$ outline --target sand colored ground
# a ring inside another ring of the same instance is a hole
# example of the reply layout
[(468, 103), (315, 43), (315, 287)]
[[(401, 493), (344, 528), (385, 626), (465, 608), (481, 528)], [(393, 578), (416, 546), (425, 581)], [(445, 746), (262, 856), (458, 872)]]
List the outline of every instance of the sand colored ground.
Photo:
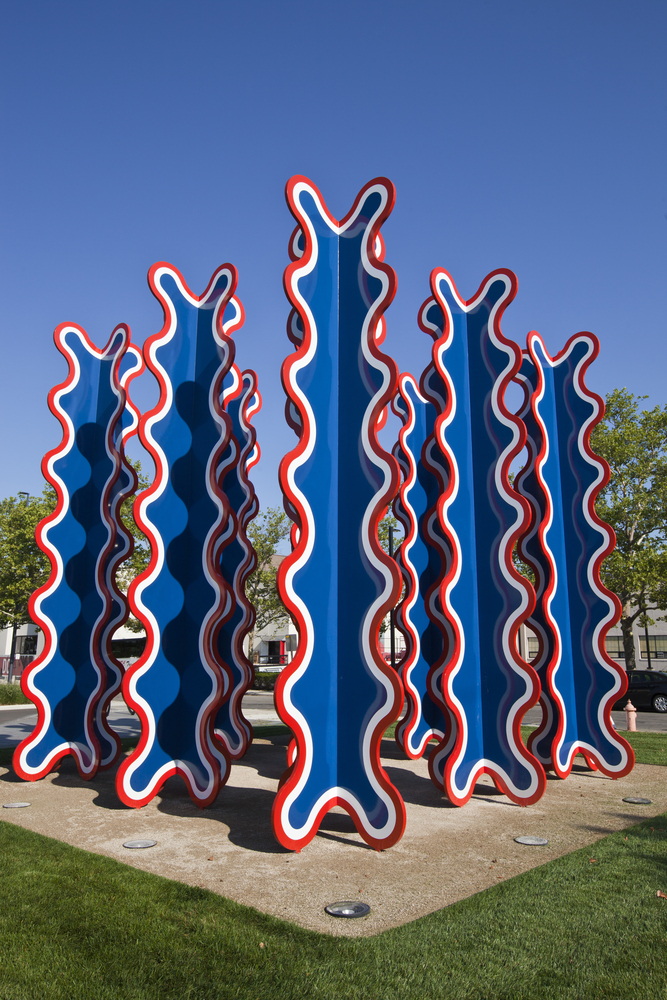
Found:
[[(667, 769), (639, 764), (630, 776), (616, 781), (578, 767), (566, 781), (550, 778), (545, 796), (534, 806), (523, 808), (508, 801), (486, 778), (477, 785), (472, 799), (464, 808), (451, 807), (429, 780), (426, 763), (403, 760), (392, 740), (383, 740), (383, 763), (407, 804), (407, 827), (403, 839), (393, 849), (379, 853), (367, 847), (341, 809), (327, 815), (317, 836), (299, 855), (281, 849), (271, 831), (270, 812), (279, 777), (285, 767), (286, 738), (257, 739), (242, 762), (233, 766), (231, 778), (213, 805), (201, 811), (191, 801), (181, 780), (173, 777), (151, 803), (138, 811), (124, 807), (115, 794), (113, 773), (104, 773), (88, 783), (80, 779), (71, 760), (63, 761), (60, 770), (37, 782), (26, 784), (5, 768), (0, 768), (0, 804), (21, 800), (30, 801), (30, 808), (1, 810), (0, 818), (147, 871), (204, 888), (311, 929), (346, 935), (370, 935), (420, 917), (529, 869), (667, 809)], [(372, 913), (363, 919), (341, 920), (324, 914), (326, 903), (357, 898), (370, 904)], [(549, 839), (548, 847), (524, 847), (513, 842), (516, 835), (535, 834)], [(155, 839), (158, 846), (137, 852), (122, 848), (123, 841), (136, 838)], [(631, 806), (622, 802), (624, 795), (652, 798), (651, 806)]]

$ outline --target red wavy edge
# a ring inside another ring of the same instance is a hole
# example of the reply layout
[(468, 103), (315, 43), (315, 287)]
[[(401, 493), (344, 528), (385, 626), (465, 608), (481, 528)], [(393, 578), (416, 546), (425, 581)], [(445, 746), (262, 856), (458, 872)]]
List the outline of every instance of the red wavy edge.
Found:
[[(433, 432), (424, 442), (420, 456), (416, 456), (407, 445), (406, 438), (410, 428), (408, 419), (400, 429), (394, 453), (402, 469), (399, 453), (405, 456), (410, 468), (410, 478), (404, 475), (394, 507), (394, 512), (404, 529), (404, 540), (400, 548), (397, 561), (402, 570), (405, 583), (405, 593), (395, 612), (397, 625), (406, 640), (406, 652), (399, 665), (399, 672), (409, 707), (403, 719), (396, 727), (395, 736), (396, 743), (409, 759), (421, 759), (431, 741), (440, 738), (432, 729), (431, 734), (422, 744), (420, 752), (412, 752), (407, 739), (418, 723), (417, 705), (408, 677), (416, 660), (417, 646), (415, 639), (415, 628), (404, 619), (404, 609), (412, 603), (418, 593), (419, 583), (411, 561), (408, 566), (401, 554), (408, 551), (406, 547), (417, 538), (418, 526), (412, 513), (412, 506), (406, 502), (408, 491), (417, 476), (417, 468), (419, 459), (438, 482), (440, 493), (445, 489), (445, 483), (440, 470), (429, 461), (427, 457), (429, 447), (434, 440)], [(425, 399), (432, 402), (424, 388), (424, 382), (432, 367), (430, 363), (420, 377), (419, 386), (411, 373), (402, 373), (399, 377), (399, 393), (406, 405), (406, 409), (414, 421), (414, 414), (412, 404), (404, 390), (405, 381), (409, 379)], [(434, 539), (430, 539), (429, 544), (437, 546), (442, 568), (437, 580), (432, 583), (425, 596), (425, 609), (430, 621), (442, 633), (441, 624), (432, 614), (431, 600), (438, 592), (444, 571), (446, 557)], [(447, 653), (447, 637), (443, 634), (443, 650), (439, 658), (429, 669), (426, 680), (427, 691), (431, 692), (433, 676), (441, 668)], [(424, 519), (427, 524), (436, 510), (434, 506), (426, 512)], [(393, 411), (403, 422), (403, 415), (391, 402)]]
[[(497, 274), (509, 279), (510, 290), (494, 313), (493, 331), (499, 342), (514, 355), (514, 363), (509, 366), (498, 388), (497, 397), (500, 414), (517, 428), (518, 438), (513, 448), (507, 453), (500, 471), (501, 481), (509, 495), (513, 492), (509, 480), (509, 470), (512, 462), (525, 446), (526, 428), (520, 418), (510, 412), (505, 403), (506, 390), (522, 364), (522, 352), (518, 345), (504, 336), (501, 330), (501, 319), (507, 307), (515, 298), (518, 287), (516, 275), (508, 269), (500, 268), (493, 270), (483, 278), (475, 294), (467, 301), (460, 295), (451, 274), (443, 268), (435, 268), (430, 275), (431, 296), (440, 306), (443, 319), (443, 331), (440, 338), (434, 339), (431, 358), (446, 387), (452, 386), (446, 369), (440, 363), (439, 347), (449, 336), (450, 328), (448, 312), (439, 294), (437, 280), (440, 275), (445, 276), (463, 304), (469, 306), (479, 298), (485, 286)], [(540, 799), (546, 788), (546, 774), (541, 764), (525, 747), (521, 734), (521, 721), (526, 712), (539, 701), (540, 683), (537, 673), (518, 653), (517, 638), (519, 628), (532, 612), (535, 604), (535, 594), (531, 584), (515, 568), (512, 559), (514, 545), (530, 518), (531, 510), (527, 499), (516, 495), (524, 516), (516, 525), (506, 545), (505, 568), (511, 577), (526, 594), (527, 606), (516, 618), (509, 633), (509, 652), (518, 667), (525, 672), (534, 687), (521, 712), (515, 716), (511, 729), (517, 751), (537, 774), (537, 788), (530, 797), (516, 796), (494, 769), (484, 766), (474, 770), (475, 777), (487, 773), (502, 792), (520, 805), (531, 805)], [(449, 482), (438, 502), (440, 526), (451, 547), (451, 562), (441, 586), (441, 607), (452, 628), (453, 646), (443, 672), (442, 683), (443, 695), (457, 725), (454, 746), (446, 761), (444, 775), (444, 792), (454, 805), (464, 806), (474, 793), (475, 780), (471, 780), (469, 792), (461, 796), (454, 791), (450, 775), (463, 746), (463, 719), (454, 701), (448, 697), (449, 681), (461, 649), (461, 634), (454, 618), (448, 616), (448, 595), (458, 570), (458, 551), (453, 537), (447, 526), (445, 506), (456, 486), (458, 474), (449, 464), (449, 448), (442, 448), (443, 457), (449, 466)], [(448, 391), (445, 411), (436, 418), (436, 434), (440, 442), (445, 442), (444, 430), (453, 405), (452, 392)], [(435, 749), (429, 762), (431, 777), (440, 786), (433, 766), (438, 753), (446, 743), (446, 738)], [(419, 309), (421, 315), (429, 300)]]
[[(593, 452), (590, 443), (591, 433), (604, 417), (605, 403), (599, 395), (588, 388), (585, 383), (586, 372), (599, 354), (599, 339), (589, 331), (582, 331), (571, 336), (561, 350), (552, 358), (540, 334), (532, 330), (527, 336), (527, 350), (537, 374), (537, 384), (529, 402), (533, 417), (540, 426), (544, 426), (537, 410), (537, 399), (544, 387), (542, 365), (537, 360), (532, 349), (533, 338), (539, 339), (542, 352), (553, 364), (557, 364), (580, 338), (586, 338), (592, 347), (590, 354), (575, 370), (573, 380), (581, 395), (597, 405), (597, 416), (588, 424), (582, 443), (587, 456), (601, 468), (603, 474), (595, 489), (590, 493), (586, 514), (608, 537), (608, 544), (595, 560), (591, 575), (600, 593), (612, 601), (617, 614), (600, 630), (597, 649), (602, 661), (616, 673), (620, 682), (619, 691), (609, 695), (603, 709), (603, 716), (609, 741), (621, 744), (628, 757), (627, 765), (620, 771), (611, 771), (599, 755), (575, 742), (575, 746), (593, 770), (598, 770), (612, 778), (624, 777), (633, 769), (635, 760), (633, 748), (613, 727), (611, 717), (611, 705), (626, 693), (628, 685), (627, 674), (606, 654), (605, 637), (620, 617), (622, 610), (621, 601), (602, 582), (600, 574), (601, 565), (616, 547), (616, 537), (613, 528), (599, 517), (595, 508), (595, 501), (608, 482), (610, 475), (609, 465), (604, 458)], [(552, 508), (552, 497), (540, 471), (548, 450), (545, 433), (542, 444), (534, 459), (534, 471), (546, 498), (546, 511), (538, 530), (540, 545), (552, 568), (551, 579), (547, 580), (541, 600), (543, 613), (548, 621), (554, 623), (549, 608), (549, 600), (555, 589), (555, 567), (545, 543), (545, 537)], [(547, 684), (554, 704), (560, 703), (554, 687), (553, 678), (559, 646), (555, 646), (554, 651), (546, 670)], [(563, 781), (571, 772), (576, 753), (571, 753), (570, 766), (563, 769), (552, 751), (551, 768)], [(528, 750), (545, 730), (547, 713), (543, 713), (543, 723), (529, 736)], [(559, 712), (556, 733), (552, 742), (552, 747), (560, 741), (564, 729), (563, 714)], [(535, 512), (531, 504), (531, 522), (523, 536), (536, 524)], [(535, 573), (533, 561), (526, 558), (519, 542), (520, 551)], [(558, 630), (554, 628), (553, 633), (557, 643)]]
[[(228, 334), (244, 322), (243, 307), (237, 320), (226, 333), (222, 324), (225, 307), (233, 297), (238, 283), (238, 273), (234, 265), (226, 263), (215, 269), (203, 293), (198, 296), (189, 288), (179, 269), (165, 261), (157, 261), (148, 271), (148, 285), (163, 309), (163, 326), (144, 342), (143, 352), (147, 367), (157, 380), (160, 394), (156, 405), (141, 416), (138, 431), (140, 441), (155, 463), (156, 474), (153, 483), (136, 497), (133, 508), (134, 520), (148, 539), (151, 550), (151, 558), (145, 570), (133, 580), (128, 593), (132, 613), (143, 623), (146, 631), (146, 646), (140, 658), (126, 670), (123, 680), (123, 695), (128, 706), (134, 710), (141, 723), (141, 735), (137, 747), (121, 764), (116, 776), (116, 790), (122, 802), (133, 808), (140, 808), (156, 795), (170, 776), (180, 774), (191, 798), (201, 809), (213, 802), (230, 773), (230, 760), (225, 748), (215, 741), (213, 733), (215, 716), (232, 684), (231, 671), (215, 654), (215, 637), (220, 626), (212, 614), (205, 636), (204, 648), (210, 653), (208, 664), (218, 681), (218, 693), (201, 719), (200, 740), (203, 753), (212, 770), (214, 777), (209, 795), (205, 798), (198, 797), (192, 787), (187, 772), (177, 764), (166, 771), (154, 789), (141, 799), (131, 798), (124, 793), (123, 782), (126, 771), (143, 752), (148, 742), (148, 719), (141, 704), (133, 698), (130, 689), (132, 678), (147, 663), (159, 641), (148, 618), (144, 616), (135, 599), (137, 587), (152, 576), (158, 562), (158, 546), (155, 534), (143, 517), (143, 506), (158, 490), (170, 472), (163, 464), (160, 454), (146, 435), (146, 424), (163, 410), (169, 387), (151, 359), (150, 352), (171, 329), (171, 318), (166, 298), (156, 283), (155, 275), (160, 268), (167, 268), (177, 275), (187, 293), (197, 302), (205, 300), (221, 271), (229, 270), (230, 282), (222, 297), (222, 302), (217, 314), (217, 335), (229, 344), (226, 364), (221, 367), (211, 394), (216, 411), (226, 429), (219, 442), (210, 465), (209, 489), (222, 501), (223, 513), (220, 524), (222, 531), (229, 516), (229, 503), (217, 484), (217, 467), (232, 434), (231, 422), (221, 403), (223, 381), (234, 362), (235, 344)], [(228, 595), (226, 585), (215, 563), (214, 553), (216, 538), (212, 538), (206, 556), (208, 570), (219, 586), (218, 609)], [(225, 759), (225, 769), (223, 773), (213, 749)]]
[[(394, 515), (403, 527), (404, 537), (396, 559), (402, 575), (404, 594), (394, 611), (395, 626), (403, 635), (406, 649), (399, 666), (399, 674), (403, 683), (404, 697), (408, 702), (408, 709), (403, 719), (398, 722), (395, 731), (395, 741), (402, 752), (412, 759), (411, 753), (405, 742), (405, 734), (410, 731), (410, 724), (414, 719), (416, 708), (411, 690), (405, 681), (405, 674), (414, 664), (416, 655), (415, 628), (404, 619), (404, 609), (414, 600), (418, 587), (418, 581), (412, 564), (406, 562), (403, 556), (404, 548), (413, 542), (417, 534), (418, 527), (412, 513), (412, 507), (406, 504), (405, 493), (415, 478), (417, 473), (414, 456), (411, 450), (406, 447), (405, 438), (411, 418), (412, 405), (402, 388), (406, 377), (414, 380), (409, 373), (399, 373), (397, 392), (391, 402), (392, 413), (402, 422), (397, 441), (391, 451), (401, 471), (401, 482), (392, 507)], [(399, 397), (406, 407), (404, 412), (397, 404)]]
[[(22, 692), (37, 706), (38, 718), (32, 733), (18, 745), (13, 755), (13, 767), (17, 775), (24, 780), (33, 781), (41, 779), (53, 769), (62, 757), (73, 755), (80, 776), (87, 781), (99, 770), (101, 750), (93, 725), (94, 713), (106, 681), (106, 665), (99, 649), (99, 639), (111, 610), (111, 597), (104, 578), (105, 564), (115, 542), (115, 524), (108, 514), (110, 493), (120, 473), (120, 459), (114, 438), (116, 424), (121, 417), (125, 403), (125, 390), (120, 386), (119, 371), (120, 363), (129, 343), (130, 331), (126, 324), (118, 324), (113, 330), (104, 348), (100, 350), (95, 346), (84, 329), (77, 324), (64, 322), (58, 325), (53, 334), (55, 346), (67, 361), (68, 371), (66, 378), (50, 390), (47, 400), (48, 408), (61, 425), (63, 436), (60, 444), (47, 452), (42, 460), (41, 469), (43, 476), (56, 492), (57, 502), (53, 512), (40, 521), (34, 534), (37, 545), (49, 560), (51, 568), (48, 580), (30, 596), (28, 607), (30, 617), (44, 631), (45, 647), (23, 672), (21, 680)], [(96, 695), (88, 706), (84, 726), (94, 750), (90, 771), (82, 769), (80, 756), (72, 745), (60, 751), (37, 773), (27, 773), (21, 765), (21, 756), (43, 727), (45, 720), (43, 701), (34, 697), (30, 687), (30, 679), (37, 669), (50, 659), (58, 640), (52, 630), (53, 622), (38, 612), (37, 605), (41, 598), (49, 594), (58, 583), (58, 566), (53, 551), (45, 540), (48, 527), (58, 520), (69, 501), (65, 496), (59, 482), (50, 472), (50, 463), (69, 450), (74, 438), (67, 420), (56, 404), (56, 396), (70, 387), (75, 382), (76, 368), (71, 355), (65, 346), (64, 334), (68, 330), (74, 330), (79, 334), (90, 353), (100, 358), (108, 353), (115, 338), (121, 330), (123, 339), (115, 357), (112, 372), (113, 384), (119, 395), (119, 403), (106, 431), (106, 441), (109, 452), (115, 459), (115, 472), (107, 482), (100, 506), (110, 530), (110, 536), (97, 565), (97, 580), (99, 592), (105, 601), (105, 615), (97, 624), (91, 645), (95, 658), (95, 664), (100, 674), (100, 684)]]
[(131, 350), (141, 363), (120, 379), (120, 384), (125, 393), (125, 406), (133, 415), (133, 423), (121, 433), (118, 448), (121, 466), (128, 474), (130, 481), (126, 489), (116, 494), (110, 507), (110, 516), (114, 521), (117, 534), (121, 533), (127, 540), (128, 548), (123, 555), (110, 562), (106, 569), (106, 576), (115, 599), (123, 610), (121, 615), (113, 624), (113, 630), (106, 624), (102, 639), (103, 653), (118, 673), (118, 682), (103, 692), (96, 708), (95, 719), (98, 729), (102, 729), (110, 745), (116, 747), (111, 756), (101, 759), (98, 771), (104, 771), (114, 766), (122, 751), (121, 739), (108, 723), (107, 712), (112, 700), (121, 689), (125, 668), (113, 654), (111, 644), (115, 631), (123, 626), (129, 617), (130, 612), (128, 599), (120, 590), (117, 584), (117, 574), (122, 564), (130, 558), (134, 550), (134, 539), (121, 517), (122, 502), (136, 491), (138, 483), (136, 472), (126, 457), (125, 445), (137, 432), (141, 413), (131, 399), (129, 389), (131, 383), (145, 371), (145, 361), (139, 348), (132, 344), (130, 330), (127, 326), (128, 336), (126, 354)]
[(325, 802), (314, 819), (308, 834), (297, 840), (290, 838), (283, 829), (280, 818), (283, 805), (293, 786), (299, 781), (305, 765), (304, 733), (297, 720), (288, 713), (282, 694), (287, 681), (300, 667), (305, 654), (307, 625), (297, 606), (290, 599), (285, 583), (286, 572), (301, 557), (307, 546), (307, 521), (304, 510), (288, 484), (289, 467), (306, 449), (311, 431), (306, 414), (302, 412), (292, 391), (292, 369), (308, 352), (312, 339), (310, 323), (291, 291), (291, 281), (295, 271), (312, 258), (313, 247), (308, 228), (302, 226), (293, 191), (298, 183), (305, 182), (316, 192), (323, 210), (335, 227), (342, 227), (353, 215), (369, 188), (376, 184), (384, 185), (388, 193), (387, 204), (366, 236), (368, 257), (374, 266), (385, 273), (388, 283), (386, 294), (373, 305), (369, 326), (369, 351), (389, 369), (390, 376), (386, 390), (376, 403), (369, 422), (369, 440), (372, 450), (390, 466), (392, 474), (389, 486), (378, 498), (370, 522), (370, 545), (375, 554), (389, 569), (395, 583), (387, 600), (374, 617), (370, 627), (377, 637), (381, 620), (400, 597), (401, 577), (399, 568), (383, 551), (377, 539), (378, 523), (398, 488), (400, 473), (395, 458), (379, 446), (376, 429), (379, 417), (395, 393), (398, 376), (396, 363), (378, 350), (376, 335), (384, 336), (381, 318), (396, 294), (396, 276), (394, 270), (384, 263), (384, 242), (380, 240), (380, 258), (375, 253), (376, 236), (393, 209), (395, 201), (395, 187), (386, 177), (376, 177), (363, 186), (345, 217), (339, 221), (332, 216), (317, 186), (303, 175), (295, 175), (286, 184), (286, 201), (303, 234), (305, 245), (303, 254), (296, 256), (292, 251), (296, 230), (292, 234), (289, 245), (291, 261), (283, 275), (284, 290), (292, 308), (298, 312), (303, 326), (303, 339), (294, 352), (285, 359), (281, 368), (281, 379), (288, 401), (292, 402), (300, 418), (299, 439), (295, 448), (284, 456), (279, 466), (279, 481), (284, 495), (286, 513), (295, 520), (296, 531), (292, 531), (293, 550), (282, 562), (277, 575), (277, 585), (280, 596), (292, 617), (299, 636), (298, 650), (292, 661), (280, 674), (275, 687), (274, 700), (278, 714), (294, 733), (297, 746), (296, 759), (283, 777), (272, 810), (272, 827), (277, 840), (287, 849), (299, 851), (313, 839), (325, 814), (336, 805), (341, 805), (350, 815), (360, 836), (375, 849), (382, 850), (395, 844), (402, 836), (405, 826), (405, 805), (380, 762), (380, 741), (385, 730), (400, 714), (402, 706), (402, 686), (398, 677), (380, 656), (378, 642), (373, 649), (376, 667), (389, 680), (395, 695), (395, 709), (379, 722), (371, 738), (370, 759), (377, 779), (393, 802), (398, 821), (392, 835), (384, 840), (377, 840), (366, 832), (356, 811), (336, 796)]
[[(244, 610), (244, 620), (235, 632), (233, 647), (237, 664), (243, 668), (246, 680), (231, 692), (229, 711), (242, 735), (239, 749), (234, 752), (220, 736), (215, 735), (217, 745), (224, 744), (230, 759), (234, 761), (239, 760), (245, 755), (254, 738), (254, 730), (251, 723), (245, 716), (242, 709), (243, 697), (254, 681), (254, 667), (245, 653), (244, 644), (245, 639), (252, 629), (256, 618), (256, 610), (246, 593), (246, 582), (257, 566), (257, 556), (247, 533), (248, 524), (256, 517), (259, 510), (254, 486), (249, 477), (249, 471), (259, 461), (260, 455), (256, 429), (252, 423), (252, 417), (262, 409), (262, 397), (258, 388), (258, 378), (255, 370), (247, 369), (240, 373), (240, 391), (245, 395), (242, 404), (241, 418), (248, 431), (248, 438), (243, 447), (239, 447), (237, 474), (246, 489), (246, 499), (238, 512), (229, 511), (235, 525), (234, 533), (247, 554), (235, 572), (234, 599)], [(245, 388), (246, 378), (250, 384)]]

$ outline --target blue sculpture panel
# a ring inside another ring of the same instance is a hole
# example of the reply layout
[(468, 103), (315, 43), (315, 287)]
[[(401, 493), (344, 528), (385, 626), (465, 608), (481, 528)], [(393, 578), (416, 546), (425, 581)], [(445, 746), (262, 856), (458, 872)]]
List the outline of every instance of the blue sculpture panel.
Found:
[(436, 420), (436, 436), (448, 466), (448, 486), (438, 502), (440, 524), (449, 544), (451, 556), (440, 599), (453, 636), (443, 679), (445, 699), (456, 720), (455, 743), (436, 748), (430, 759), (430, 773), (454, 804), (462, 805), (471, 797), (477, 777), (486, 772), (511, 799), (525, 805), (537, 801), (546, 788), (546, 777), (542, 766), (523, 746), (520, 729), (522, 715), (537, 702), (540, 690), (538, 675), (518, 654), (516, 633), (534, 606), (534, 593), (529, 582), (514, 568), (512, 555), (515, 543), (530, 518), (529, 504), (512, 490), (508, 478), (509, 468), (526, 441), (524, 424), (505, 407), (505, 389), (521, 365), (521, 350), (503, 336), (499, 325), (502, 313), (517, 291), (514, 274), (501, 270), (489, 274), (472, 300), (462, 300), (448, 272), (437, 268), (431, 275), (432, 300), (422, 307), (422, 315), (437, 306), (443, 315), (437, 325), (444, 333), (433, 342), (433, 361), (445, 387), (445, 408)]
[[(440, 743), (451, 728), (450, 714), (444, 701), (441, 683), (447, 645), (447, 634), (440, 604), (440, 588), (447, 564), (444, 540), (438, 529), (437, 500), (445, 488), (446, 476), (434, 436), (436, 408), (420, 391), (411, 375), (402, 373), (392, 409), (404, 421), (394, 453), (403, 474), (401, 487), (393, 511), (404, 527), (404, 538), (396, 557), (404, 577), (405, 594), (396, 611), (396, 624), (406, 639), (406, 651), (399, 668), (407, 702), (407, 711), (396, 729), (396, 741), (410, 759), (418, 759), (423, 755), (430, 740), (437, 738)], [(424, 374), (424, 381), (431, 383), (437, 377), (431, 365)]]
[(120, 471), (110, 496), (109, 514), (115, 526), (115, 543), (106, 563), (105, 574), (106, 586), (111, 598), (110, 614), (100, 638), (100, 652), (106, 666), (106, 686), (96, 706), (94, 721), (94, 730), (101, 747), (100, 770), (110, 769), (119, 758), (122, 750), (120, 737), (109, 725), (107, 715), (112, 700), (121, 690), (124, 668), (112, 652), (111, 643), (114, 634), (125, 622), (129, 615), (129, 604), (124, 594), (119, 590), (116, 577), (121, 564), (131, 556), (135, 541), (121, 519), (121, 509), (123, 502), (137, 490), (137, 477), (134, 469), (125, 457), (125, 447), (130, 438), (137, 433), (140, 414), (130, 397), (129, 389), (131, 382), (145, 370), (142, 352), (130, 343), (120, 363), (119, 372), (120, 385), (125, 394), (125, 405), (120, 419), (115, 426), (115, 439), (120, 461)]
[(63, 428), (62, 443), (46, 455), (41, 466), (44, 476), (57, 492), (57, 509), (39, 524), (35, 538), (52, 563), (49, 581), (30, 598), (30, 615), (45, 633), (45, 648), (22, 676), (22, 690), (37, 705), (38, 719), (34, 732), (17, 747), (13, 760), (16, 773), (25, 780), (36, 780), (48, 773), (62, 756), (73, 755), (81, 777), (92, 778), (101, 764), (101, 749), (95, 725), (96, 706), (106, 686), (106, 663), (102, 651), (102, 638), (113, 607), (106, 571), (115, 543), (115, 524), (110, 514), (111, 500), (122, 472), (117, 442), (117, 432), (124, 405), (124, 390), (120, 387), (119, 368), (131, 335), (126, 325), (117, 326), (103, 350), (96, 349), (81, 326), (61, 323), (55, 330), (54, 341), (68, 363), (68, 377), (49, 394), (49, 407)]
[(591, 766), (614, 778), (628, 774), (634, 763), (633, 750), (615, 731), (610, 718), (611, 706), (627, 689), (626, 673), (606, 655), (604, 637), (620, 614), (619, 600), (602, 585), (599, 572), (602, 560), (613, 550), (615, 540), (612, 529), (600, 520), (595, 511), (595, 499), (610, 475), (605, 461), (592, 453), (589, 434), (605, 413), (603, 401), (585, 386), (585, 373), (599, 351), (598, 339), (588, 332), (575, 335), (553, 359), (541, 338), (535, 331), (528, 336), (528, 349), (517, 377), (527, 387), (523, 418), (527, 427), (529, 460), (515, 482), (517, 490), (532, 504), (532, 521), (519, 543), (519, 552), (535, 573), (537, 604), (528, 622), (541, 640), (535, 665), (542, 682), (543, 722), (529, 740), (529, 749), (547, 767), (564, 779), (570, 773), (575, 755), (581, 752)]
[(218, 632), (219, 657), (230, 667), (233, 679), (230, 695), (218, 711), (215, 722), (215, 735), (224, 745), (231, 760), (238, 760), (244, 755), (252, 739), (252, 726), (242, 713), (243, 696), (253, 682), (254, 670), (244, 651), (244, 640), (254, 625), (255, 609), (246, 595), (246, 581), (256, 566), (256, 555), (247, 534), (248, 525), (258, 512), (259, 505), (248, 473), (260, 458), (252, 418), (261, 409), (261, 397), (258, 391), (256, 372), (248, 370), (241, 373), (233, 365), (229, 388), (225, 391), (224, 405), (232, 424), (232, 435), (219, 472), (221, 486), (229, 505), (229, 521), (225, 534), (221, 537), (220, 560), (222, 574), (229, 592), (233, 595), (233, 610)]
[(295, 520), (293, 552), (280, 564), (278, 589), (297, 626), (300, 641), (296, 657), (280, 674), (275, 695), (277, 711), (296, 736), (289, 755), (290, 763), (273, 806), (273, 830), (283, 846), (299, 850), (314, 837), (324, 813), (337, 804), (349, 812), (361, 836), (378, 850), (391, 845), (401, 837), (406, 819), (403, 802), (379, 762), (381, 733), (399, 716), (402, 700), (401, 681), (379, 652), (379, 625), (400, 594), (400, 571), (379, 546), (376, 528), (399, 484), (396, 460), (382, 449), (377, 439), (377, 425), (396, 390), (397, 367), (379, 348), (385, 333), (382, 315), (394, 295), (395, 273), (383, 262), (384, 248), (378, 231), (394, 205), (394, 187), (382, 177), (364, 186), (347, 216), (340, 223), (331, 216), (317, 188), (304, 177), (293, 177), (287, 184), (287, 202), (299, 225), (290, 242), (292, 263), (285, 272), (285, 289), (298, 317), (291, 313), (288, 332), (297, 350), (285, 360), (282, 373), (290, 422), (299, 435), (298, 445), (281, 462), (280, 477), (288, 511)]
[(228, 263), (217, 269), (202, 297), (192, 294), (179, 271), (167, 264), (158, 262), (149, 272), (149, 286), (162, 305), (165, 319), (163, 328), (144, 345), (145, 362), (158, 381), (161, 395), (155, 407), (141, 417), (138, 436), (156, 464), (155, 482), (135, 500), (135, 520), (151, 542), (152, 554), (148, 568), (131, 585), (129, 597), (133, 613), (146, 626), (147, 640), (143, 655), (126, 672), (123, 682), (124, 699), (138, 714), (143, 729), (137, 749), (121, 764), (117, 777), (117, 792), (125, 804), (138, 807), (150, 801), (170, 775), (181, 775), (194, 802), (201, 806), (211, 803), (229, 774), (229, 757), (213, 734), (215, 715), (232, 686), (231, 670), (219, 657), (218, 631), (234, 606), (219, 569), (218, 542), (228, 522), (229, 508), (218, 481), (218, 468), (230, 440), (231, 422), (222, 405), (223, 382), (234, 361), (234, 344), (223, 324), (224, 313), (236, 290), (237, 271)]

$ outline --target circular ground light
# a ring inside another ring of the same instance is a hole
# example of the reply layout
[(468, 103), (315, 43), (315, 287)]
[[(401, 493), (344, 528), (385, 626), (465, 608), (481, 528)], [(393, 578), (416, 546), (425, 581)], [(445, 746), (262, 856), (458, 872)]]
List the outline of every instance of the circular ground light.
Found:
[(548, 840), (544, 838), (536, 836), (522, 836), (514, 838), (515, 842), (527, 846), (544, 846), (548, 845)]
[(325, 906), (325, 912), (335, 917), (352, 918), (362, 917), (370, 913), (370, 906), (365, 903), (357, 901), (344, 901), (331, 904)]
[(12, 802), (3, 804), (3, 808), (11, 809), (20, 808), (24, 808), (28, 807), (32, 804), (28, 802)]
[(150, 848), (156, 846), (157, 842), (154, 840), (130, 840), (123, 843), (123, 848), (134, 849), (141, 849)]
[(646, 805), (652, 804), (652, 800), (646, 798), (638, 797), (625, 797), (622, 801), (629, 804)]

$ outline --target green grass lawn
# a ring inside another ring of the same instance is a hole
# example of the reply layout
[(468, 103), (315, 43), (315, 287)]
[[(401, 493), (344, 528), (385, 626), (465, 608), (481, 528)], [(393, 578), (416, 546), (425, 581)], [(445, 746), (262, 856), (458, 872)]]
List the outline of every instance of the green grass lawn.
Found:
[[(0, 1000), (269, 1000), (347, 1000), (506, 1000), (667, 1000), (667, 900), (656, 897), (658, 889), (667, 893), (667, 814), (608, 837), (591, 847), (551, 862), (404, 927), (359, 940), (338, 939), (303, 930), (207, 892), (162, 879), (0, 821)], [(628, 734), (640, 762), (666, 764), (667, 734)], [(284, 725), (256, 726), (258, 738), (286, 736)], [(0, 764), (9, 765), (12, 750), (0, 750)]]
[[(667, 733), (639, 732), (629, 732), (618, 730), (619, 734), (628, 741), (634, 750), (636, 763), (647, 764), (654, 764), (667, 766)], [(527, 743), (528, 737), (535, 727), (522, 726), (522, 739)], [(575, 759), (578, 763), (585, 764), (585, 760), (580, 757)]]
[(656, 897), (657, 889), (667, 890), (667, 814), (601, 840), (592, 847), (563, 857), (408, 925), (367, 939), (340, 939), (303, 930), (210, 893), (165, 880), (0, 821), (0, 999), (5, 1000), (299, 1000), (319, 997), (334, 1000), (563, 1000), (656, 1000), (667, 997), (667, 901)]

